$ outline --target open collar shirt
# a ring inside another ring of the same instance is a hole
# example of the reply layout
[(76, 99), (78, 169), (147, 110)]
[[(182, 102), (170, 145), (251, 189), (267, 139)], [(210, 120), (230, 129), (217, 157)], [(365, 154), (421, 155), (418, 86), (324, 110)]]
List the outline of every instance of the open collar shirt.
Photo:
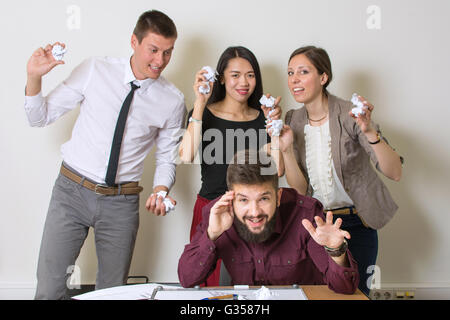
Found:
[(203, 217), (195, 235), (190, 244), (186, 245), (183, 253), (179, 261), (178, 270), (180, 283), (185, 287), (191, 287), (202, 283), (215, 268), (217, 260), (221, 258), (232, 279), (234, 285), (244, 284), (249, 285), (320, 285), (327, 284), (329, 288), (336, 292), (349, 294), (354, 293), (358, 285), (359, 279), (357, 264), (347, 249), (349, 267), (340, 266), (326, 253), (325, 249), (314, 241), (301, 223), (302, 219), (308, 219), (315, 225), (314, 216), (318, 215), (324, 219), (323, 206), (315, 199), (298, 194), (294, 189), (283, 188), (281, 203), (277, 211), (275, 232), (266, 242), (259, 244), (249, 244), (239, 236), (234, 225), (226, 231), (215, 241), (211, 241), (208, 237), (207, 232), (210, 210), (217, 200), (213, 201), (203, 208)]

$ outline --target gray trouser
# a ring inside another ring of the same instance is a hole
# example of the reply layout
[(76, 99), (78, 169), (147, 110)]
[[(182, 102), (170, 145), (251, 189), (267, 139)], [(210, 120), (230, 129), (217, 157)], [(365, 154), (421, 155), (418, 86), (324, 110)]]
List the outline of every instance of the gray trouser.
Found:
[(96, 283), (96, 290), (126, 284), (139, 223), (139, 195), (124, 195), (106, 196), (96, 194), (60, 174), (55, 183), (44, 228), (39, 257), (37, 275), (38, 282), (35, 299), (62, 299), (67, 298), (67, 283), (90, 227), (94, 227), (96, 250), (98, 261), (98, 269)]

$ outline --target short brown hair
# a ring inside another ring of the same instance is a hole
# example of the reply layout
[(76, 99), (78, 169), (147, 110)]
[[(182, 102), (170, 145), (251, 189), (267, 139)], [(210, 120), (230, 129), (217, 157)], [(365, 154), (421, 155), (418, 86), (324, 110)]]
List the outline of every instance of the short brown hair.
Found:
[(175, 25), (173, 21), (165, 14), (159, 11), (155, 10), (151, 10), (143, 13), (139, 18), (137, 22), (133, 32), (137, 38), (140, 44), (143, 38), (149, 33), (147, 32), (152, 32), (165, 37), (166, 38), (177, 38), (177, 30)]
[(230, 191), (232, 189), (233, 185), (238, 184), (251, 185), (262, 184), (270, 181), (276, 191), (278, 188), (278, 175), (276, 166), (272, 158), (263, 151), (250, 150), (243, 150), (236, 153), (232, 161), (228, 166), (226, 179), (228, 188)]
[(328, 53), (324, 49), (313, 46), (306, 46), (297, 49), (290, 55), (289, 63), (293, 57), (302, 54), (304, 54), (314, 66), (318, 71), (319, 75), (326, 73), (328, 77), (327, 81), (323, 87), (323, 92), (328, 95), (328, 91), (326, 89), (332, 79), (332, 71), (331, 62)]

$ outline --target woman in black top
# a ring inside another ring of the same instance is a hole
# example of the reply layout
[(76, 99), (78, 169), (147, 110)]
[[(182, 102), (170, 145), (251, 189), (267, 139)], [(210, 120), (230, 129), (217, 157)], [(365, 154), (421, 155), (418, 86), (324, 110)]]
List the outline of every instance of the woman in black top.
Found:
[[(265, 114), (268, 114), (269, 109), (260, 105), (259, 100), (263, 93), (262, 80), (259, 65), (253, 53), (245, 47), (228, 47), (222, 54), (216, 68), (218, 74), (217, 81), (208, 83), (212, 90), (207, 94), (199, 93), (199, 86), (206, 86), (205, 70), (200, 70), (196, 75), (194, 86), (196, 97), (193, 110), (189, 113), (189, 120), (187, 128), (180, 146), (179, 154), (182, 162), (193, 162), (200, 145), (201, 174), (202, 185), (195, 204), (190, 234), (191, 240), (202, 217), (202, 207), (227, 191), (226, 180), (226, 170), (235, 153), (242, 149), (260, 149), (270, 141), (265, 129)], [(207, 280), (206, 285), (211, 286), (218, 285), (220, 262), (216, 269)], [(278, 104), (281, 98), (277, 98), (275, 110), (271, 115), (271, 119), (279, 119), (281, 115), (281, 110)]]

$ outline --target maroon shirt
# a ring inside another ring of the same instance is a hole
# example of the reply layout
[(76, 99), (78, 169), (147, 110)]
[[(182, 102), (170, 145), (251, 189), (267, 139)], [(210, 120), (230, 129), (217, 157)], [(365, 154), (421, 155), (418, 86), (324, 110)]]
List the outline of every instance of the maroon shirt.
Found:
[(322, 246), (318, 245), (311, 237), (300, 221), (306, 218), (316, 227), (313, 217), (317, 215), (324, 219), (323, 208), (320, 202), (315, 199), (298, 194), (294, 189), (283, 188), (280, 207), (277, 208), (275, 233), (264, 243), (248, 243), (239, 236), (234, 225), (220, 236), (216, 241), (212, 241), (208, 238), (207, 231), (209, 220), (210, 209), (219, 198), (211, 202), (203, 208), (203, 217), (195, 235), (190, 244), (186, 245), (183, 253), (179, 260), (178, 273), (180, 282), (183, 287), (191, 287), (202, 283), (214, 269), (218, 258), (222, 259), (232, 279), (233, 284), (260, 285), (320, 285), (327, 284), (330, 289), (339, 293), (351, 294), (355, 292), (359, 281), (359, 276), (356, 262), (347, 250), (350, 267), (342, 267), (335, 263)]

